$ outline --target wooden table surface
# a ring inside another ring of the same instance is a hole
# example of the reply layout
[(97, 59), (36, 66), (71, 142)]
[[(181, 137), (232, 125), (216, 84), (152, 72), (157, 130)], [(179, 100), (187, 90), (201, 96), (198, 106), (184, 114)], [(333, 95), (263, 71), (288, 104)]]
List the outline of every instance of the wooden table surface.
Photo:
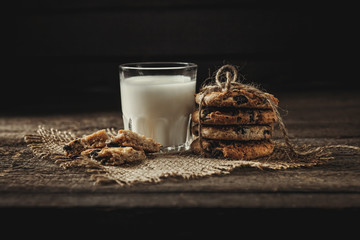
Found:
[[(33, 214), (42, 217), (42, 224), (65, 216), (70, 223), (120, 224), (134, 230), (140, 223), (152, 229), (159, 225), (171, 226), (185, 224), (182, 219), (186, 218), (187, 229), (177, 229), (177, 233), (185, 234), (195, 230), (198, 223), (206, 223), (208, 227), (235, 227), (241, 223), (255, 221), (260, 223), (271, 222), (274, 216), (278, 216), (282, 224), (294, 226), (288, 222), (296, 216), (305, 217), (306, 223), (313, 224), (319, 221), (325, 221), (329, 223), (345, 221), (348, 214), (358, 216), (360, 207), (360, 155), (341, 151), (336, 153), (334, 159), (323, 165), (315, 167), (283, 170), (262, 170), (248, 167), (235, 169), (231, 174), (186, 180), (179, 178), (170, 178), (155, 184), (137, 184), (133, 186), (105, 185), (94, 185), (88, 174), (76, 169), (63, 169), (51, 160), (44, 160), (34, 157), (26, 145), (23, 138), (25, 134), (33, 133), (40, 124), (64, 130), (91, 132), (96, 129), (107, 127), (122, 128), (121, 112), (98, 113), (88, 113), (26, 116), (16, 115), (0, 117), (0, 210), (3, 215), (9, 218), (8, 223), (17, 224), (31, 222)], [(284, 118), (291, 137), (297, 143), (305, 143), (317, 145), (334, 144), (344, 144), (360, 146), (360, 91), (338, 92), (328, 92), (279, 93), (280, 106), (289, 112)], [(231, 218), (239, 218), (236, 222), (230, 221)]]

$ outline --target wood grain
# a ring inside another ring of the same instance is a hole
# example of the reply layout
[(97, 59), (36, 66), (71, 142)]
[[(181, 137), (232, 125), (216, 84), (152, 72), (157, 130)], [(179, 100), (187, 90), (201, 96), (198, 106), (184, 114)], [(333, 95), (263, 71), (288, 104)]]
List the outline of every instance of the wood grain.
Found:
[[(68, 232), (82, 237), (95, 234), (118, 234), (132, 236), (178, 236), (195, 237), (218, 236), (222, 238), (248, 233), (253, 234), (261, 229), (270, 233), (281, 228), (293, 232), (300, 236), (307, 237), (310, 230), (312, 235), (325, 236), (354, 236), (356, 221), (360, 207), (360, 153), (338, 151), (334, 152), (334, 159), (323, 165), (310, 168), (291, 169), (274, 171), (251, 168), (239, 168), (226, 175), (186, 180), (173, 177), (156, 184), (140, 184), (122, 187), (118, 185), (94, 185), (88, 174), (79, 169), (63, 169), (51, 160), (42, 160), (33, 156), (31, 150), (26, 147), (23, 136), (35, 131), (39, 124), (63, 130), (69, 130), (79, 135), (92, 132), (100, 128), (112, 127), (122, 128), (121, 112), (107, 112), (75, 113), (48, 115), (0, 116), (0, 208), (4, 229), (13, 229), (14, 234), (25, 228), (27, 235), (49, 238), (40, 229), (53, 230), (59, 236), (68, 237)], [(357, 91), (335, 92), (279, 93), (280, 105), (288, 111), (285, 121), (293, 141), (300, 144), (324, 145), (329, 144), (345, 144), (359, 146), (360, 141), (359, 124), (360, 95)]]
[[(87, 173), (77, 169), (62, 169), (52, 161), (35, 159), (23, 140), (23, 136), (36, 130), (39, 123), (62, 130), (70, 130), (80, 135), (105, 127), (122, 128), (121, 113), (109, 112), (85, 114), (73, 114), (58, 116), (37, 116), (1, 117), (0, 148), (0, 203), (1, 207), (20, 206), (40, 206), (77, 207), (81, 206), (142, 207), (275, 207), (316, 207), (331, 208), (359, 207), (360, 181), (360, 156), (336, 150), (335, 159), (322, 166), (281, 171), (261, 170), (249, 168), (240, 168), (227, 175), (188, 180), (171, 178), (158, 184), (139, 184), (132, 187), (120, 187), (116, 185), (102, 186), (94, 186)], [(359, 145), (360, 134), (359, 129), (359, 95), (346, 93), (339, 94), (340, 100), (327, 93), (314, 93), (305, 97), (301, 94), (279, 97), (281, 102), (289, 112), (285, 120), (295, 143), (316, 145), (337, 144)]]

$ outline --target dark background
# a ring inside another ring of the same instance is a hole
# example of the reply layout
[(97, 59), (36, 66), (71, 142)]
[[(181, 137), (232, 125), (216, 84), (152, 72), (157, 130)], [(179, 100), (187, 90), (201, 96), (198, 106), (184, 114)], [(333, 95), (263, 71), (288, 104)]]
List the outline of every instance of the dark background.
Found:
[[(294, 93), (304, 98), (310, 90), (313, 97), (319, 92), (320, 100), (325, 101), (330, 98), (343, 98), (349, 90), (360, 94), (358, 85), (359, 53), (359, 33), (358, 7), (350, 6), (346, 1), (214, 0), (92, 0), (13, 0), (14, 10), (5, 16), (4, 24), (9, 33), (1, 35), (10, 45), (3, 44), (6, 54), (1, 89), (1, 115), (49, 114), (109, 111), (120, 111), (118, 65), (122, 63), (144, 61), (181, 61), (198, 63), (198, 84), (224, 63), (239, 65), (249, 82), (255, 82), (281, 99), (281, 95)], [(239, 235), (247, 228), (237, 229), (245, 223), (256, 226), (256, 231), (270, 225), (269, 232), (279, 235), (279, 229), (295, 230), (296, 234), (313, 234), (316, 229), (322, 236), (344, 228), (337, 223), (347, 223), (359, 212), (352, 209), (271, 209), (193, 208), (156, 209), (66, 208), (54, 207), (48, 208), (9, 208), (1, 210), (8, 224), (16, 227), (34, 225), (41, 227), (43, 223), (65, 229), (73, 227), (83, 231), (78, 225), (91, 223), (96, 227), (99, 222), (106, 226), (91, 229), (109, 230), (108, 225), (118, 223), (133, 230), (140, 226), (148, 230), (175, 229), (183, 224), (182, 218), (187, 217), (189, 229), (180, 229), (186, 233), (198, 229), (202, 236), (206, 230), (223, 230), (220, 236), (234, 228)], [(359, 104), (350, 105), (348, 98), (345, 103), (337, 106), (333, 115), (327, 104), (318, 104), (310, 113), (316, 117), (313, 124), (309, 121), (292, 124), (293, 129), (316, 130), (312, 138), (321, 132), (321, 137), (334, 136), (336, 132), (328, 135), (331, 130), (342, 124), (337, 131), (358, 126), (358, 116), (352, 119), (349, 112)], [(7, 159), (8, 152), (20, 154), (25, 144), (21, 138), (14, 138), (24, 129), (10, 127), (3, 129), (17, 144), (7, 142), (3, 148), (3, 159)], [(322, 177), (347, 172), (355, 163), (340, 158), (339, 161), (309, 173), (326, 171)], [(354, 187), (345, 183), (340, 183), (334, 187), (335, 194), (344, 194), (344, 202), (339, 202), (339, 208), (345, 206), (354, 192)], [(15, 174), (23, 170), (25, 175), (32, 172), (32, 165), (10, 157), (5, 163), (11, 165)], [(41, 197), (44, 192), (41, 187), (25, 185), (29, 192), (18, 193), (10, 185), (3, 188), (10, 194)], [(327, 192), (315, 185), (308, 190), (314, 197), (314, 207)], [(327, 116), (341, 115), (340, 106), (346, 106), (344, 120), (324, 121)], [(275, 191), (266, 193), (286, 202), (287, 192)], [(306, 193), (307, 189), (298, 189), (300, 185), (291, 187), (290, 195)], [(356, 133), (344, 133), (338, 140), (357, 138)], [(301, 105), (292, 120), (306, 113)], [(48, 171), (45, 167), (38, 177), (48, 178)], [(79, 196), (86, 197), (86, 189), (84, 194), (74, 192), (75, 201)], [(355, 229), (347, 226), (341, 236)], [(25, 124), (37, 120), (20, 118)], [(38, 213), (39, 222), (29, 218)], [(302, 170), (289, 175), (306, 174)], [(64, 196), (74, 197), (64, 189)], [(205, 223), (205, 228), (198, 228), (198, 223)], [(57, 191), (48, 194), (56, 199)], [(221, 190), (209, 195), (220, 196)], [(329, 108), (321, 113), (321, 105)], [(348, 186), (342, 190), (336, 190), (338, 186)], [(323, 228), (319, 228), (319, 223), (326, 223)], [(315, 109), (319, 109), (319, 115), (314, 114)], [(147, 194), (140, 189), (138, 194)], [(249, 194), (264, 194), (256, 191)], [(67, 222), (58, 222), (65, 217)], [(234, 191), (230, 195), (243, 193)], [(161, 220), (159, 225), (153, 218)], [(296, 99), (300, 103), (310, 103)], [(62, 231), (67, 234), (71, 231)]]
[(144, 61), (176, 61), (193, 62), (198, 64), (198, 79), (199, 83), (224, 63), (239, 65), (249, 82), (256, 82), (269, 92), (276, 94), (295, 91), (328, 91), (354, 89), (354, 82), (359, 61), (356, 52), (358, 25), (355, 8), (339, 2), (332, 3), (311, 1), (203, 0), (198, 1), (184, 0), (163, 1), (159, 0), (100, 0), (62, 1), (29, 0), (16, 2), (16, 11), (15, 50), (10, 61), (12, 68), (9, 82), (11, 91), (18, 97), (3, 104), (3, 113), (14, 114), (23, 114), (120, 110), (120, 100), (118, 70), (118, 65), (122, 63)]

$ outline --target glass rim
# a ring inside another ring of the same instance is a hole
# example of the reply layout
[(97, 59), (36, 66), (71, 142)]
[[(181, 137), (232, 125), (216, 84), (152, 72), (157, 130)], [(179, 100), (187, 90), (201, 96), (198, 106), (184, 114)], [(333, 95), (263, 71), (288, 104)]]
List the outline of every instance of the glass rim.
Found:
[(193, 63), (181, 62), (134, 62), (132, 63), (126, 63), (119, 65), (119, 68), (123, 70), (178, 70), (190, 68), (196, 68), (198, 64)]

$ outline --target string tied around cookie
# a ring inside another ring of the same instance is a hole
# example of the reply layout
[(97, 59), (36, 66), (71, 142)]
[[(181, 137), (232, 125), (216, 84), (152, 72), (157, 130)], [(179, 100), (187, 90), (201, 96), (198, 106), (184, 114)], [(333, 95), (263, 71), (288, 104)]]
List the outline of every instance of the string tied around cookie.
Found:
[[(235, 67), (231, 65), (227, 64), (218, 69), (217, 74), (216, 72), (215, 80), (218, 86), (224, 91), (229, 91), (231, 87), (231, 83), (236, 82), (237, 80), (237, 71)], [(228, 71), (225, 72), (226, 76), (226, 80), (225, 84), (223, 84), (220, 80), (220, 79), (222, 72), (227, 68), (231, 69), (232, 73)], [(224, 85), (224, 87), (222, 86)]]
[[(198, 116), (199, 122), (198, 126), (199, 132), (199, 141), (200, 145), (201, 155), (204, 155), (204, 151), (202, 132), (201, 114), (204, 103), (204, 99), (206, 95), (212, 92), (226, 91), (231, 91), (234, 87), (246, 90), (247, 91), (252, 92), (261, 97), (265, 99), (270, 106), (276, 117), (279, 128), (283, 136), (286, 145), (288, 150), (291, 154), (302, 158), (310, 156), (313, 157), (319, 157), (323, 156), (323, 151), (333, 148), (343, 148), (356, 150), (360, 152), (360, 148), (355, 146), (341, 145), (332, 145), (324, 146), (313, 148), (308, 147), (303, 150), (298, 150), (295, 146), (291, 141), (289, 137), (287, 129), (278, 109), (278, 106), (273, 101), (269, 95), (257, 88), (249, 84), (246, 84), (239, 82), (237, 69), (232, 65), (226, 64), (228, 65), (224, 65), (217, 70), (215, 77), (215, 84), (211, 84), (203, 86), (200, 90), (200, 98)], [(226, 80), (225, 82), (220, 81), (221, 77), (225, 72)], [(230, 69), (231, 71), (224, 71), (227, 69)], [(289, 153), (288, 155), (289, 159), (291, 160)]]
[[(199, 132), (199, 139), (201, 154), (203, 157), (204, 153), (202, 131), (202, 124), (200, 120), (201, 118), (201, 114), (203, 106), (203, 101), (206, 95), (209, 93), (217, 91), (229, 91), (233, 88), (232, 87), (234, 84), (239, 85), (244, 85), (238, 82), (237, 83), (238, 77), (238, 72), (236, 68), (232, 65), (227, 64), (220, 67), (216, 73), (215, 80), (216, 84), (214, 85), (207, 85), (201, 88), (200, 91), (201, 94), (199, 106), (199, 122), (198, 126)], [(226, 80), (224, 83), (220, 79), (225, 69), (229, 69), (233, 72), (232, 73), (228, 71), (225, 72)]]

